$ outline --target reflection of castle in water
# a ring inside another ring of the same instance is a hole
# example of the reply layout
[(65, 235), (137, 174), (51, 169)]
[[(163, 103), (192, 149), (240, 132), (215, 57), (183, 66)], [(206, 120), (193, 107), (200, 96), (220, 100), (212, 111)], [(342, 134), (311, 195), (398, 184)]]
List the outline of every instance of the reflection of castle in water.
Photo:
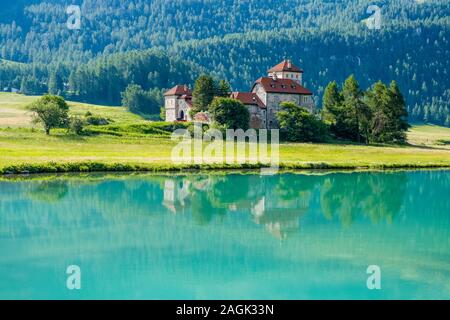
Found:
[(189, 199), (189, 193), (190, 181), (177, 181), (174, 179), (167, 179), (164, 183), (164, 196), (163, 205), (172, 212), (176, 214), (177, 213), (183, 213)]
[[(213, 176), (205, 178), (167, 178), (164, 183), (164, 194), (163, 205), (171, 212), (176, 214), (191, 212), (194, 201), (207, 202), (207, 204), (203, 203), (199, 206), (205, 211), (211, 209), (219, 211), (223, 210), (227, 213), (248, 213), (256, 224), (264, 226), (269, 233), (280, 239), (286, 238), (288, 234), (298, 231), (300, 227), (300, 218), (308, 209), (311, 194), (308, 192), (289, 197), (278, 193), (275, 181), (257, 176), (244, 176), (243, 182), (253, 179), (255, 183), (243, 184), (229, 184), (227, 178)], [(203, 212), (200, 214), (211, 215), (211, 212)], [(199, 193), (206, 195), (202, 197), (195, 196)]]
[(279, 203), (275, 203), (268, 197), (264, 196), (252, 209), (252, 214), (256, 223), (260, 225), (264, 225), (269, 232), (280, 239), (285, 238), (289, 233), (298, 231), (300, 227), (300, 216), (304, 214), (308, 207), (309, 198), (307, 199), (295, 199), (288, 202), (284, 201), (283, 203), (283, 207), (281, 208)]

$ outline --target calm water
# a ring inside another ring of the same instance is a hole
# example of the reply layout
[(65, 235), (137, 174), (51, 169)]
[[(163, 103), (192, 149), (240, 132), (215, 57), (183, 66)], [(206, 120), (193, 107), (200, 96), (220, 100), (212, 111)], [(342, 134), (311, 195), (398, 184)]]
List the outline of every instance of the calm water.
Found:
[[(450, 299), (450, 170), (388, 173), (333, 173), (316, 175), (290, 174), (262, 177), (256, 174), (169, 176), (121, 176), (106, 178), (99, 176), (0, 182), (0, 298), (57, 299), (311, 299), (347, 298), (354, 299)], [(66, 267), (77, 264), (82, 270), (82, 290), (72, 292), (66, 288)], [(382, 290), (367, 290), (368, 265), (378, 265), (382, 272)]]

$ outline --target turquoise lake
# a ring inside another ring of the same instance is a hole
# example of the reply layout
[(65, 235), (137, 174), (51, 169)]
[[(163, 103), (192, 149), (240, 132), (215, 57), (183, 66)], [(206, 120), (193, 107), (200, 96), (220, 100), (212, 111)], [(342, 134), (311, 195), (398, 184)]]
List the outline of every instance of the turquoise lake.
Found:
[[(450, 171), (398, 171), (394, 172), (361, 172), (261, 175), (250, 173), (170, 175), (86, 175), (0, 181), (0, 299), (450, 299)], [(75, 264), (81, 268), (81, 290), (68, 290), (66, 268)], [(373, 264), (381, 268), (381, 290), (369, 290), (367, 286), (367, 268)]]

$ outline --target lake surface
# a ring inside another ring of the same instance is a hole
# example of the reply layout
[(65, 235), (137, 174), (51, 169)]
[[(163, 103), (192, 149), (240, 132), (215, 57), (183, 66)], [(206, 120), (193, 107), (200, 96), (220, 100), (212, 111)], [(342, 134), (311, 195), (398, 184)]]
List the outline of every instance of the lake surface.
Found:
[[(91, 175), (15, 181), (0, 180), (0, 298), (7, 299), (334, 299), (450, 299), (450, 171), (413, 171), (415, 172), (288, 174), (262, 176), (255, 174), (135, 175), (107, 176)], [(81, 268), (81, 290), (69, 290), (66, 286), (67, 277), (66, 270), (72, 264)], [(367, 268), (373, 265), (379, 266), (381, 271), (381, 290), (369, 290), (367, 286)]]

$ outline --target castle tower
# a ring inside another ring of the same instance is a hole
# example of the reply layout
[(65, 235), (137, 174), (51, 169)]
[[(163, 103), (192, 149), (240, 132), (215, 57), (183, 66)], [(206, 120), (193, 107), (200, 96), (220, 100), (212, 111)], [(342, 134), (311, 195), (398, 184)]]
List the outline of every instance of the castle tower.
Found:
[(273, 79), (288, 79), (293, 80), (297, 82), (302, 86), (302, 82), (303, 70), (296, 66), (290, 61), (292, 60), (285, 60), (280, 63), (272, 68), (268, 71), (268, 76)]
[(164, 94), (165, 100), (166, 120), (167, 122), (184, 121), (190, 121), (191, 119), (189, 112), (192, 107), (192, 94), (189, 88), (185, 85), (177, 85), (168, 91)]

